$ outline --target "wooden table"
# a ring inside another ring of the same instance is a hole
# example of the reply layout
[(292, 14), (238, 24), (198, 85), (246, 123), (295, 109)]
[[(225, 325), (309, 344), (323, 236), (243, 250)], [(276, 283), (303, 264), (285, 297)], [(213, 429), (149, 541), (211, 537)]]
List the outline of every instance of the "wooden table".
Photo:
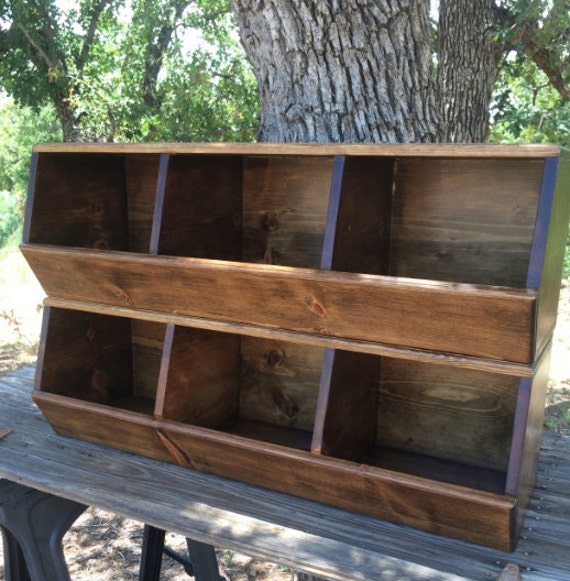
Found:
[(0, 377), (0, 435), (5, 434), (0, 440), (0, 477), (86, 505), (95, 506), (218, 547), (222, 547), (333, 579), (378, 580), (384, 579), (446, 581), (463, 579), (476, 580), (496, 579), (506, 563), (517, 563), (523, 572), (523, 581), (570, 581), (570, 438), (548, 433), (544, 436), (537, 485), (516, 553), (506, 553), (388, 523), (372, 518), (173, 465), (56, 435), (31, 401), (34, 368), (25, 368)]

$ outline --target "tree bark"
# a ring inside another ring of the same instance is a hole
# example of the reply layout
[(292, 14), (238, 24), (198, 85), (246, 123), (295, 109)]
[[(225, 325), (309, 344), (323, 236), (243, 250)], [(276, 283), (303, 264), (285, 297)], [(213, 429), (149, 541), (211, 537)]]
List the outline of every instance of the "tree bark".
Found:
[(259, 140), (291, 142), (431, 142), (439, 140), (443, 133), (436, 97), (432, 60), (432, 44), (429, 20), (429, 1), (423, 0), (392, 2), (385, 0), (288, 0), (232, 0), (239, 27), (242, 44), (256, 74), (261, 105)]
[(441, 136), (443, 141), (458, 142), (487, 142), (489, 129), (489, 110), (497, 73), (496, 46), (493, 38), (494, 32), (494, 0), (440, 0), (440, 7), (438, 37), (438, 92), (443, 109), (445, 133)]

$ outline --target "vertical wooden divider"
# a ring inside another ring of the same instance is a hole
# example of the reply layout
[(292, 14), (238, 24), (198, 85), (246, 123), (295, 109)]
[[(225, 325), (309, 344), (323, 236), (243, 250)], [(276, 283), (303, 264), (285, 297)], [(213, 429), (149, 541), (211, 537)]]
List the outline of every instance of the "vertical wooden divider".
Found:
[[(217, 259), (238, 260), (242, 257), (241, 235), (241, 187), (242, 157), (228, 156), (220, 159), (214, 156), (171, 156), (163, 153), (160, 160), (150, 247), (150, 254), (160, 253)], [(236, 416), (239, 398), (239, 364), (240, 338), (236, 335), (220, 333), (169, 324), (166, 328), (158, 381), (154, 414), (157, 418), (216, 428)], [(176, 246), (179, 235), (181, 246)]]
[(161, 154), (160, 158), (159, 169), (155, 199), (151, 237), (149, 247), (149, 253), (156, 255), (158, 250), (162, 219), (166, 182), (169, 164), (171, 155), (167, 154)]
[[(394, 159), (337, 156), (334, 163), (321, 264), (321, 269), (371, 274), (384, 274), (388, 271)], [(324, 357), (311, 451), (317, 454), (323, 454), (355, 461), (374, 445), (376, 434), (378, 387), (380, 376), (381, 357), (326, 348)], [(381, 324), (381, 321), (370, 321), (370, 324)]]
[[(166, 183), (170, 159), (170, 154), (161, 154), (160, 159), (154, 208), (149, 253), (156, 255), (158, 251), (164, 201)], [(165, 331), (165, 335), (158, 377), (154, 414), (158, 418), (163, 418), (168, 374), (175, 328), (174, 324), (167, 324)]]
[(154, 412), (155, 417), (159, 419), (164, 419), (164, 410), (166, 395), (167, 380), (171, 358), (173, 338), (174, 338), (175, 326), (174, 324), (167, 324), (165, 332), (165, 336), (161, 359), (160, 368), (158, 378), (157, 389)]

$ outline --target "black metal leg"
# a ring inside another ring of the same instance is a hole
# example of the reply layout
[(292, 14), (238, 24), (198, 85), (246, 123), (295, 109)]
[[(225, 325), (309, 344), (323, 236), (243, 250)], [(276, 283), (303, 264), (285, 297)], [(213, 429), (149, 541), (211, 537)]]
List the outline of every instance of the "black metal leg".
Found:
[(22, 550), (15, 538), (8, 529), (0, 527), (3, 537), (3, 546), (4, 564), (5, 578), (9, 581), (31, 581)]
[(194, 574), (196, 581), (220, 581), (221, 577), (219, 571), (218, 563), (214, 547), (210, 545), (186, 538), (190, 557), (194, 570)]
[[(35, 581), (65, 581), (70, 579), (63, 551), (62, 542), (64, 535), (78, 517), (87, 507), (81, 504), (4, 480), (0, 480), (0, 525), (6, 531), (11, 559), (17, 561), (10, 565), (11, 570), (7, 576), (7, 581), (12, 581), (9, 575), (13, 574), (17, 580), (22, 573), (21, 555), (23, 555), (28, 576)], [(14, 545), (19, 547), (20, 554)]]
[(163, 548), (164, 548), (165, 531), (146, 524), (144, 530), (143, 543), (141, 559), (141, 564), (139, 574), (139, 581), (159, 581), (161, 569)]
[(194, 576), (196, 581), (220, 581), (220, 575), (214, 547), (191, 539), (186, 539), (189, 557), (182, 556), (165, 546), (165, 531), (149, 525), (145, 525), (139, 577), (139, 581), (159, 581), (161, 569), (163, 552), (180, 563), (189, 576)]

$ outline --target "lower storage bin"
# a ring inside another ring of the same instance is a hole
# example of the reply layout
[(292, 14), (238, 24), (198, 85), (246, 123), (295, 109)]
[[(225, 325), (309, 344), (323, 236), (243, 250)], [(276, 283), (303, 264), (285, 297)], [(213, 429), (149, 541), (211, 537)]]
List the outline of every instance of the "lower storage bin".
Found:
[(164, 358), (161, 377), (164, 381), (160, 388), (161, 399), (156, 412), (163, 420), (180, 422), (192, 426), (211, 428), (224, 433), (249, 437), (256, 440), (280, 444), (296, 449), (310, 450), (318, 396), (323, 352), (322, 348), (185, 327), (170, 326), (167, 335), (168, 357)]
[[(492, 372), (318, 347), (297, 343), (47, 306), (34, 397), (50, 423), (60, 433), (349, 509), (420, 528), (504, 549), (513, 548), (533, 478), (541, 420), (536, 411), (544, 402), (545, 373), (533, 380)], [(533, 418), (527, 427), (532, 397)]]
[(40, 371), (38, 389), (43, 392), (70, 397), (80, 401), (100, 403), (115, 408), (153, 414), (166, 325), (159, 323), (64, 309), (46, 307), (38, 365)]

